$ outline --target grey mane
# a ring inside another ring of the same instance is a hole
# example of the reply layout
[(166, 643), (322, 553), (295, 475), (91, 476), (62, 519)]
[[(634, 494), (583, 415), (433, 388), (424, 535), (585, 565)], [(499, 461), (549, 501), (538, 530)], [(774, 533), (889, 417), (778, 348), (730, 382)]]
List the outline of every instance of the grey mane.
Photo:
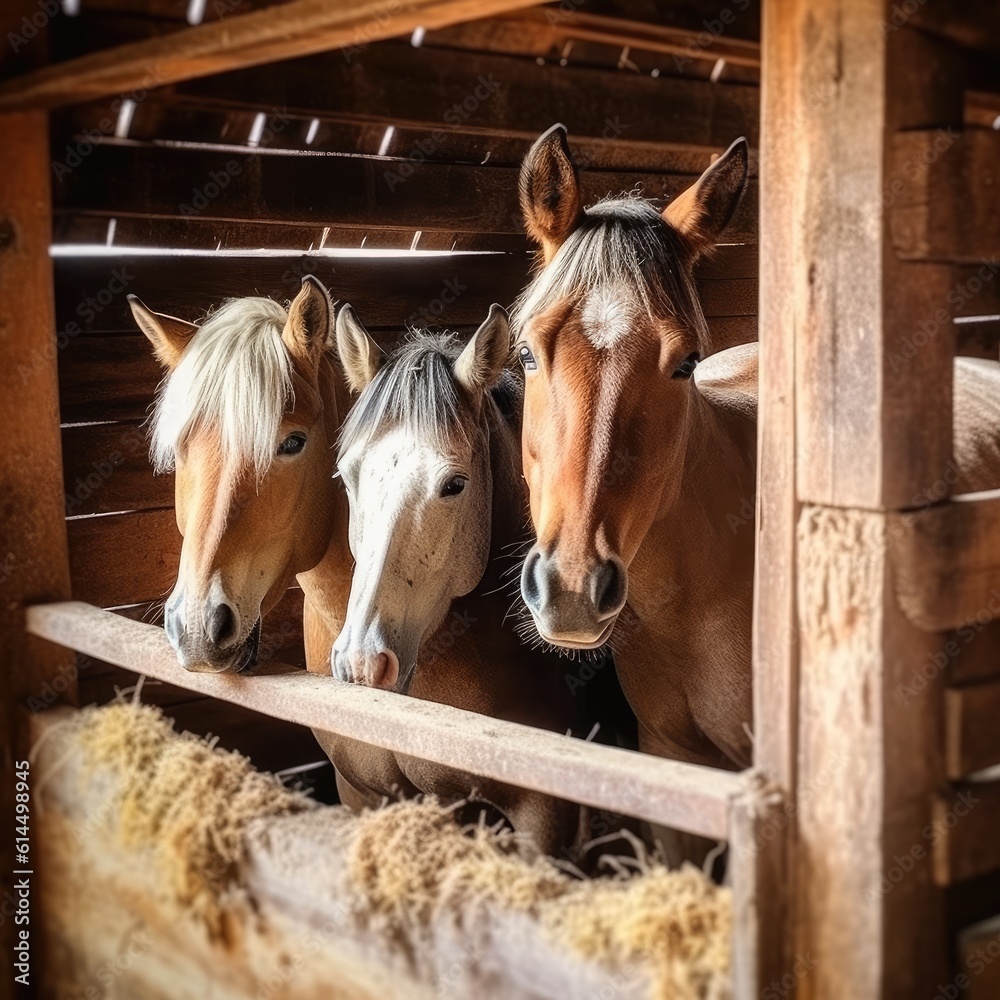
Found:
[[(454, 375), (454, 363), (465, 345), (457, 335), (418, 330), (412, 332), (384, 363), (351, 410), (341, 429), (339, 443), (339, 456), (358, 445), (364, 445), (377, 434), (395, 427), (402, 427), (408, 435), (445, 442), (467, 437), (460, 389)], [(522, 383), (513, 370), (506, 369), (490, 395), (505, 420), (510, 424), (519, 416)]]
[(581, 224), (566, 240), (550, 263), (523, 292), (513, 310), (512, 321), (515, 337), (525, 320), (564, 299), (577, 299), (590, 292), (602, 292), (627, 297), (637, 309), (653, 319), (674, 318), (696, 334), (706, 354), (709, 346), (708, 330), (693, 280), (684, 262), (690, 255), (682, 236), (666, 222), (652, 204), (641, 198), (627, 197), (601, 201), (586, 210)]

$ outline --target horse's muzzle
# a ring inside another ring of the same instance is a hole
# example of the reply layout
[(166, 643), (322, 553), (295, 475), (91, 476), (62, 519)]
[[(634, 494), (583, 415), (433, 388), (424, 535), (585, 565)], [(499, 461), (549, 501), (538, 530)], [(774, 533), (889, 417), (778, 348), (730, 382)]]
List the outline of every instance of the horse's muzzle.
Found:
[(618, 615), (625, 603), (627, 592), (627, 572), (620, 560), (613, 558), (596, 562), (584, 573), (577, 586), (569, 587), (564, 580), (554, 554), (545, 552), (536, 547), (526, 557), (521, 576), (521, 592), (541, 637), (554, 645), (570, 648), (587, 649), (600, 647), (609, 639)]

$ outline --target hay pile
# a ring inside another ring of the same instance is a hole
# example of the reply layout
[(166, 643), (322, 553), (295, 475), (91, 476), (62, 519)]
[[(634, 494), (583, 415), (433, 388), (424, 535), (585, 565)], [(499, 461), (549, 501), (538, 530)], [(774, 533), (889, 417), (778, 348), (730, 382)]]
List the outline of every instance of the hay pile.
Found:
[(441, 806), (431, 801), (398, 803), (361, 817), (348, 852), (348, 874), (360, 895), (389, 932), (403, 936), (484, 907), (529, 914), (548, 938), (611, 970), (645, 967), (655, 986), (654, 1000), (694, 1000), (729, 997), (731, 907), (730, 890), (717, 886), (692, 866), (672, 872), (657, 864), (644, 865), (646, 871), (632, 877), (583, 881), (569, 877), (544, 857), (526, 858), (514, 850), (510, 836), (480, 827), (463, 832)]
[(218, 932), (226, 893), (233, 882), (237, 866), (243, 857), (245, 832), (250, 822), (317, 808), (304, 794), (289, 789), (273, 776), (259, 772), (240, 754), (217, 749), (198, 736), (174, 731), (172, 722), (153, 706), (118, 702), (102, 708), (87, 708), (76, 714), (61, 738), (73, 740), (82, 752), (80, 781), (90, 780), (101, 769), (115, 772), (115, 794), (106, 801), (100, 822), (115, 832), (123, 846), (149, 849), (160, 874), (164, 892)]
[(636, 876), (594, 880), (577, 880), (511, 836), (482, 826), (462, 830), (450, 811), (431, 801), (397, 803), (355, 818), (340, 807), (322, 808), (268, 774), (260, 773), (241, 755), (218, 750), (199, 737), (176, 731), (156, 707), (118, 703), (81, 711), (60, 728), (63, 751), (76, 762), (81, 782), (106, 780), (113, 789), (97, 820), (124, 845), (145, 853), (155, 867), (161, 890), (217, 934), (229, 908), (239, 897), (247, 851), (268, 852), (290, 886), (289, 877), (308, 878), (307, 893), (343, 904), (359, 932), (389, 948), (403, 943), (412, 954), (435, 946), (434, 929), (446, 925), (472, 935), (466, 924), (517, 914), (553, 945), (618, 975), (624, 970), (655, 987), (650, 1000), (721, 1000), (730, 996), (730, 891), (714, 884), (693, 867), (674, 872), (649, 862)]

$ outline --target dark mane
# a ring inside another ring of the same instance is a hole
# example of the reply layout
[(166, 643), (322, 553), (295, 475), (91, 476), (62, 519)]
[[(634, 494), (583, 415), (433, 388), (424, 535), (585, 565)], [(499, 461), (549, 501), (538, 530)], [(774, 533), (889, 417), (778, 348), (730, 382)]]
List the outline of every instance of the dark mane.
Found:
[[(350, 412), (340, 431), (339, 456), (358, 444), (365, 444), (378, 432), (394, 427), (404, 427), (409, 434), (446, 441), (465, 437), (461, 391), (454, 377), (454, 363), (464, 347), (462, 340), (454, 333), (434, 333), (418, 330), (409, 334), (404, 342), (390, 355)], [(506, 421), (511, 422), (519, 417), (521, 390), (521, 381), (513, 370), (507, 368), (491, 392), (492, 398)]]

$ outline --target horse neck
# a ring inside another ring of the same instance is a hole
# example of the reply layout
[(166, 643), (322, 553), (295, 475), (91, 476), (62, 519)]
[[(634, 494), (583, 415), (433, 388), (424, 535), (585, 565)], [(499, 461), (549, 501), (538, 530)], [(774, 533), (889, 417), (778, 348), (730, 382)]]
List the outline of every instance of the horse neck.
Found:
[(747, 549), (752, 553), (754, 533), (755, 469), (756, 428), (752, 420), (717, 408), (701, 394), (695, 394), (679, 485), (660, 510), (640, 551), (640, 565), (637, 583), (662, 588), (663, 578), (682, 580), (689, 587), (717, 588), (720, 576), (735, 586), (743, 581), (727, 576), (727, 567), (746, 565)]
[[(348, 542), (349, 505), (340, 481), (334, 478), (335, 470), (331, 463), (331, 473), (328, 483), (328, 501), (332, 508), (332, 528), (328, 546), (323, 557), (315, 567), (298, 575), (298, 581), (306, 599), (325, 624), (330, 645), (343, 624), (350, 592), (352, 559)], [(326, 354), (320, 361), (318, 382), (324, 406), (324, 418), (331, 455), (335, 454), (336, 439), (341, 424), (351, 405), (351, 397), (345, 381)], [(325, 649), (307, 650), (310, 669), (328, 660), (329, 647)], [(325, 638), (319, 645), (326, 645)]]
[(491, 533), (488, 565), (477, 590), (491, 590), (499, 585), (500, 575), (511, 562), (512, 547), (528, 538), (526, 487), (521, 472), (520, 436), (517, 429), (506, 419), (492, 399), (487, 398), (481, 418), (484, 434), (488, 435), (490, 464), (493, 486), (491, 502)]

